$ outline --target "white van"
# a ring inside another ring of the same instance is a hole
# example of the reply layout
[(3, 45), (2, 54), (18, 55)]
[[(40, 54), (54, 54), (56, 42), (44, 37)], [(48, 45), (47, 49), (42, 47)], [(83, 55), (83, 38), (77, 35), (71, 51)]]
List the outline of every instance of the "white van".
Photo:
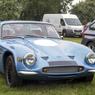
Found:
[(83, 26), (77, 16), (72, 14), (44, 14), (43, 18), (43, 22), (47, 22), (53, 24), (60, 35), (62, 35), (66, 37), (67, 36), (80, 36), (81, 38), (83, 31)]

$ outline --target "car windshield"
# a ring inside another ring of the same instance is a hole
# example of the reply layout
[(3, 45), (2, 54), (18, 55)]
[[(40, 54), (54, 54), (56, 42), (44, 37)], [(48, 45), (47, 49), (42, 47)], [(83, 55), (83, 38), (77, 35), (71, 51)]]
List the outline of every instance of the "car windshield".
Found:
[(71, 18), (65, 18), (66, 23), (69, 25), (75, 26), (79, 26), (82, 25), (79, 19)]
[(60, 38), (57, 32), (53, 26), (48, 24), (19, 24), (15, 23), (17, 24), (4, 24), (2, 27), (2, 38), (7, 38), (22, 37), (43, 37), (56, 38)]

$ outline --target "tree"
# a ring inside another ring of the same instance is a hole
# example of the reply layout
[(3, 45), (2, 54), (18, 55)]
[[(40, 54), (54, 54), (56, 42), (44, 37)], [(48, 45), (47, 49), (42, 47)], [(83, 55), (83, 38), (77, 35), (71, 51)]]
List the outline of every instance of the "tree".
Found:
[(42, 20), (43, 15), (46, 13), (66, 13), (67, 9), (68, 11), (68, 6), (67, 6), (69, 3), (70, 5), (73, 0), (0, 0), (0, 21), (7, 20), (19, 20), (17, 19), (26, 20)]
[(19, 0), (0, 0), (0, 21), (7, 20), (14, 20), (18, 19), (19, 14), (20, 12), (19, 8), (20, 4), (19, 6)]
[(82, 23), (82, 24), (86, 24), (88, 22), (93, 22), (91, 21), (95, 20), (95, 9), (94, 8), (95, 4), (95, 0), (87, 0), (84, 2), (80, 2), (79, 4), (73, 5), (71, 11), (70, 9), (70, 13), (75, 14), (77, 15)]
[(58, 13), (63, 13), (61, 12), (65, 13), (66, 13), (66, 12), (68, 8), (69, 7), (65, 7), (70, 3), (70, 5), (73, 0), (28, 0), (25, 2), (24, 3), (25, 6), (23, 6), (23, 9), (20, 16), (20, 19), (25, 20), (39, 20), (37, 21), (42, 20), (43, 15), (47, 13), (53, 13), (51, 14)]

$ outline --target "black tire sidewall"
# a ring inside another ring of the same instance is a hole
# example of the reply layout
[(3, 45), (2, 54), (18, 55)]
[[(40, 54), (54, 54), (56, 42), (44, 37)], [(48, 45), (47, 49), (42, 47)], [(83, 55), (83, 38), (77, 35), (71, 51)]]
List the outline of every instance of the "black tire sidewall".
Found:
[[(93, 45), (95, 48), (95, 44), (92, 42), (91, 42), (87, 44), (87, 48), (88, 47), (91, 45)], [(90, 47), (90, 49), (91, 49), (91, 48)], [(94, 50), (94, 52), (95, 52), (95, 51)]]
[[(5, 68), (5, 72), (6, 82), (8, 86), (12, 87), (20, 85), (22, 82), (22, 81), (17, 74), (14, 62), (14, 59), (12, 55), (11, 55), (9, 56), (8, 56), (6, 61)], [(7, 68), (8, 70), (9, 60), (12, 67), (12, 74), (11, 72), (12, 77), (11, 80), (11, 84), (8, 79), (8, 75)]]
[[(67, 32), (65, 31), (63, 31), (63, 37), (67, 37)], [(64, 34), (65, 34), (65, 35), (64, 36)]]

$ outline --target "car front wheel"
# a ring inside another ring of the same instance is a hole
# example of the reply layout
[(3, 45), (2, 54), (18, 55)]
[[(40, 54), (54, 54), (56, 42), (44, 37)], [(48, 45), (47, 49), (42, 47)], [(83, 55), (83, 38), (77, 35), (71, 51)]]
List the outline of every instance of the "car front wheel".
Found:
[(84, 77), (77, 79), (77, 81), (84, 82), (92, 82), (93, 78), (94, 78), (94, 74)]
[(92, 82), (94, 75), (94, 74), (87, 76), (83, 78), (83, 81), (86, 82)]
[(91, 42), (86, 46), (89, 47), (94, 53), (95, 51), (95, 44), (92, 42)]
[(12, 55), (8, 56), (8, 57), (6, 61), (5, 68), (5, 72), (6, 82), (8, 86), (12, 87), (16, 86), (20, 86), (22, 83), (23, 82), (22, 79), (21, 80), (17, 74), (14, 62), (14, 59)]
[(67, 37), (67, 32), (65, 30), (63, 33), (63, 37)]

